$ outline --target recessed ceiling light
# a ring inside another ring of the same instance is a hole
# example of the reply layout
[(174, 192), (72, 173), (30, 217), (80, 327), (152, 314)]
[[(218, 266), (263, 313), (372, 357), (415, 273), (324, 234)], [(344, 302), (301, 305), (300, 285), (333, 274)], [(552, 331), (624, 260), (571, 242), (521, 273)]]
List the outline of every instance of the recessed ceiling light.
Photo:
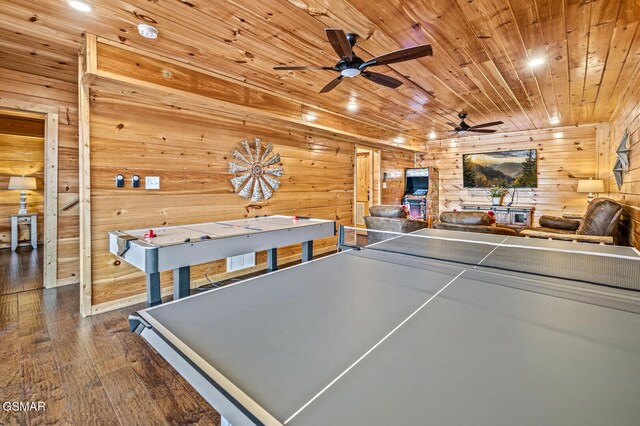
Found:
[(543, 57), (539, 57), (537, 58), (533, 58), (529, 60), (528, 65), (531, 67), (536, 67), (543, 64), (545, 61)]
[(358, 109), (358, 105), (356, 101), (354, 100), (353, 100), (349, 102), (347, 106), (347, 109), (351, 111), (355, 111)]
[(138, 24), (137, 26), (139, 34), (144, 37), (150, 39), (156, 39), (158, 36), (158, 30), (154, 27), (150, 25), (146, 24)]
[(401, 137), (397, 137), (392, 140), (396, 143), (400, 144), (405, 142), (405, 138)]
[(428, 136), (429, 136), (430, 139), (434, 139), (438, 136), (437, 135), (435, 131), (431, 131)]
[(549, 121), (551, 125), (559, 124), (560, 122), (560, 118), (556, 116), (552, 117), (551, 117)]
[(79, 11), (84, 12), (91, 12), (92, 8), (91, 5), (83, 1), (79, 0), (67, 0), (68, 4), (73, 8)]
[(315, 121), (317, 118), (316, 114), (312, 112), (308, 112), (303, 115), (305, 120), (308, 121)]

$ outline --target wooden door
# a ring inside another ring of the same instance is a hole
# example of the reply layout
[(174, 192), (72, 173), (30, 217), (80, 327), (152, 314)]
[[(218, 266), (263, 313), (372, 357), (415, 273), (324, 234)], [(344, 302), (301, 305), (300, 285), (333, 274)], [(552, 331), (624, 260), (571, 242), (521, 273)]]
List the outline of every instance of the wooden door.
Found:
[(356, 226), (361, 227), (365, 226), (363, 217), (369, 214), (368, 212), (371, 204), (372, 187), (371, 189), (372, 179), (371, 152), (357, 152), (356, 169)]

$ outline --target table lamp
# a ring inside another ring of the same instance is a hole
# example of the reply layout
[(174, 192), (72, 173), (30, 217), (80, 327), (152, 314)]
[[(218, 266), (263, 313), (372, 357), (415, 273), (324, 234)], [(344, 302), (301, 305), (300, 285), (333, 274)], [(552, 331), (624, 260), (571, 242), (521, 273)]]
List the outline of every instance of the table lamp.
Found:
[(589, 204), (594, 198), (594, 193), (604, 192), (604, 182), (603, 180), (588, 178), (590, 179), (582, 179), (578, 181), (577, 192), (584, 193), (588, 193), (587, 199)]
[(12, 176), (10, 179), (8, 187), (9, 190), (20, 190), (20, 207), (18, 215), (27, 214), (26, 203), (26, 190), (36, 190), (36, 177)]

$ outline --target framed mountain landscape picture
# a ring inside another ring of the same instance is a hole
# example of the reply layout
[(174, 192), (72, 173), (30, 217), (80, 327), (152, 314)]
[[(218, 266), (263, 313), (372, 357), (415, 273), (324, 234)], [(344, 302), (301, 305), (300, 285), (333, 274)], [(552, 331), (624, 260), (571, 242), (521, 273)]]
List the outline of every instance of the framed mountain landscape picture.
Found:
[(521, 188), (537, 188), (537, 149), (529, 150), (505, 151), (463, 155), (463, 183), (465, 188), (486, 188), (494, 186), (499, 186)]

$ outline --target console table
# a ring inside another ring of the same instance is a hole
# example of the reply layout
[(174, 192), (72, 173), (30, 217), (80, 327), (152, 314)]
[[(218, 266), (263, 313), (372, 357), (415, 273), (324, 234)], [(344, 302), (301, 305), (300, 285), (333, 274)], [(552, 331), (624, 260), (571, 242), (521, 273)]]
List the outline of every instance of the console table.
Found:
[(18, 228), (19, 224), (29, 223), (30, 227), (30, 240), (24, 240), (28, 242), (30, 241), (30, 245), (35, 249), (37, 248), (37, 214), (19, 214), (11, 216), (11, 251), (15, 251), (19, 244), (23, 241), (19, 241), (19, 235)]
[(496, 225), (520, 229), (531, 226), (533, 226), (533, 220), (535, 207), (531, 206), (516, 205), (508, 206), (500, 206), (477, 204), (462, 204), (462, 210), (473, 210), (486, 212), (491, 211), (495, 212)]

